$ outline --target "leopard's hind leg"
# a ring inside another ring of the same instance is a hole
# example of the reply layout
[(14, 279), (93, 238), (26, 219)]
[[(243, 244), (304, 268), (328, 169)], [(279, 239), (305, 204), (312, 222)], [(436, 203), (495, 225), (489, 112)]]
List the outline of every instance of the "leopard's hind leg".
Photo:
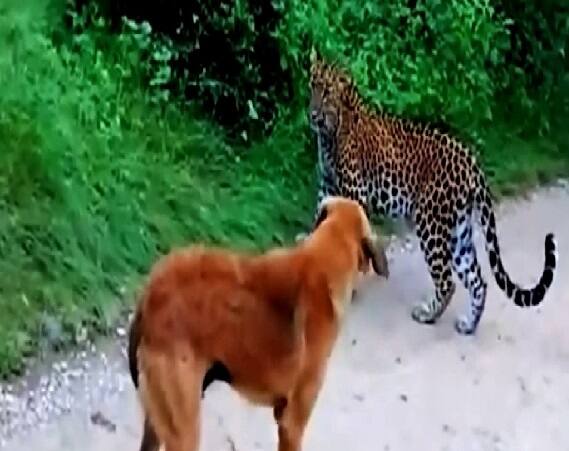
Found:
[[(428, 301), (415, 306), (412, 311), (412, 318), (419, 323), (430, 324), (435, 323), (445, 311), (448, 306), (455, 291), (455, 285), (452, 275), (452, 258), (450, 248), (450, 220), (439, 211), (440, 205), (433, 206), (430, 199), (429, 203), (419, 204), (414, 213), (415, 225), (421, 248), (435, 288), (435, 295)], [(444, 211), (449, 211), (447, 207)]]
[(451, 239), (452, 261), (453, 268), (464, 286), (469, 291), (469, 304), (468, 311), (457, 319), (455, 325), (456, 330), (461, 334), (465, 335), (474, 333), (479, 323), (484, 310), (487, 290), (487, 285), (483, 278), (480, 266), (477, 260), (476, 250), (472, 238), (472, 210), (467, 210), (458, 215), (458, 219), (452, 233)]

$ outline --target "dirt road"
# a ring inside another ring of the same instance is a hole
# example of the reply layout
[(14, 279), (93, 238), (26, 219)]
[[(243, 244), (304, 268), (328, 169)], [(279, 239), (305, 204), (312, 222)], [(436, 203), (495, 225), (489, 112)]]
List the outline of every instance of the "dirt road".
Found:
[[(522, 310), (509, 301), (490, 280), (487, 307), (477, 334), (472, 337), (458, 336), (453, 327), (455, 316), (466, 308), (466, 293), (461, 287), (442, 320), (435, 326), (418, 325), (410, 319), (410, 309), (418, 301), (432, 292), (425, 265), (414, 240), (392, 254), (391, 279), (387, 282), (368, 277), (361, 288), (334, 353), (327, 379), (305, 437), (305, 450), (352, 451), (569, 451), (569, 190), (566, 186), (539, 190), (527, 201), (508, 202), (500, 207), (498, 230), (506, 268), (514, 279), (523, 285), (534, 284), (542, 271), (544, 236), (547, 231), (555, 232), (559, 247), (559, 266), (554, 283), (543, 304), (535, 310)], [(87, 357), (88, 368), (82, 377), (67, 377), (65, 384), (42, 382), (47, 388), (35, 390), (59, 401), (60, 408), (43, 420), (43, 428), (31, 424), (12, 428), (2, 449), (13, 451), (81, 451), (138, 450), (140, 423), (138, 404), (127, 376), (124, 356), (111, 347), (102, 351), (105, 357)], [(206, 397), (203, 415), (202, 451), (232, 451), (275, 450), (276, 434), (270, 410), (248, 406), (223, 384), (213, 384)], [(37, 393), (29, 395), (15, 393), (10, 400), (22, 399), (23, 410), (42, 409), (56, 401), (36, 402)], [(486, 277), (490, 279), (486, 254), (477, 239)], [(26, 417), (17, 408), (11, 415), (4, 415), (4, 422)], [(56, 366), (59, 373), (72, 371), (73, 362)]]

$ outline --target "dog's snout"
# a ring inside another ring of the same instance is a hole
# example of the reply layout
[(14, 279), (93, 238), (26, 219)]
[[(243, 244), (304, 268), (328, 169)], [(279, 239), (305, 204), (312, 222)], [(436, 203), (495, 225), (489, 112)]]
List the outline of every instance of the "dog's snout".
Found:
[(316, 121), (318, 117), (318, 111), (314, 109), (310, 111), (310, 118), (313, 122), (317, 122)]

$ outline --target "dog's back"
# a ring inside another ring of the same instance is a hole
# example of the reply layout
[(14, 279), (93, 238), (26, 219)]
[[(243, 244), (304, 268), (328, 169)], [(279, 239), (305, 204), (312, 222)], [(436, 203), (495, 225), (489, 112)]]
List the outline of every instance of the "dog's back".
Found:
[[(256, 368), (260, 379), (273, 372), (274, 361), (282, 360), (295, 349), (302, 338), (303, 320), (302, 308), (297, 304), (301, 285), (301, 260), (295, 252), (280, 250), (259, 256), (234, 253), (214, 248), (194, 247), (174, 252), (162, 259), (151, 274), (141, 309), (141, 333), (146, 346), (165, 352), (175, 352), (176, 346), (183, 343), (189, 343), (198, 355), (209, 365), (221, 361), (228, 369), (235, 384), (239, 384), (241, 373), (252, 367)], [(268, 355), (275, 358), (267, 359)]]

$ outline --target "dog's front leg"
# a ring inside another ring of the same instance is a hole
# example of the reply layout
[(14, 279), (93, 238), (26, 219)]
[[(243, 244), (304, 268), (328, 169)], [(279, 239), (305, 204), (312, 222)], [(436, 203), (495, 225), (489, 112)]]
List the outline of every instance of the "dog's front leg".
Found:
[(287, 399), (282, 398), (275, 403), (274, 412), (278, 427), (278, 451), (301, 451), (302, 440), (306, 426), (308, 422), (322, 384), (323, 376), (323, 369), (317, 368), (304, 374), (300, 377), (299, 382), (293, 391)]

